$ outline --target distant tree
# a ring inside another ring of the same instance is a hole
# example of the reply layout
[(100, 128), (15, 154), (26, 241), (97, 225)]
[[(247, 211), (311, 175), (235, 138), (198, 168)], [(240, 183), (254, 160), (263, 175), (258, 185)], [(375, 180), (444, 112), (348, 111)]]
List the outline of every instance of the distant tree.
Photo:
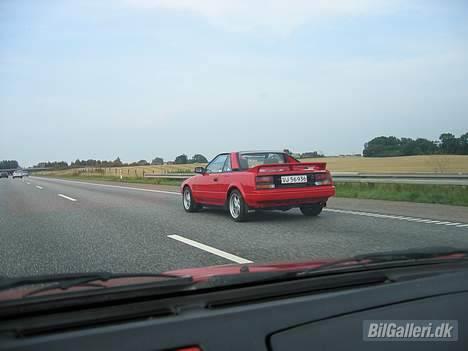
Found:
[(122, 166), (122, 162), (118, 156), (113, 162), (113, 166)]
[(80, 159), (76, 159), (75, 161), (71, 163), (71, 167), (81, 167), (82, 165), (82, 161), (81, 163)]
[(204, 156), (200, 154), (195, 154), (192, 158), (192, 163), (208, 163), (208, 161), (205, 156)]
[(64, 161), (48, 161), (46, 162), (41, 162), (36, 165), (33, 166), (33, 168), (43, 168), (60, 169), (64, 169), (69, 167), (68, 163)]
[(163, 165), (164, 163), (164, 162), (163, 158), (159, 157), (156, 157), (152, 160), (151, 165)]
[(390, 137), (382, 136), (375, 138), (365, 144), (363, 154), (364, 157), (378, 157), (420, 155), (447, 154), (468, 154), (468, 133), (462, 134), (459, 139), (454, 135), (450, 133), (442, 133), (439, 138), (439, 142), (429, 140), (422, 138), (418, 138), (414, 140), (410, 138), (403, 138), (399, 139), (395, 137), (391, 136)]
[(301, 154), (300, 153), (300, 158), (317, 158), (324, 157), (324, 155), (316, 151), (312, 151), (314, 152), (305, 152)]
[(457, 153), (458, 147), (458, 140), (453, 134), (449, 133), (444, 133), (439, 136), (440, 143), (440, 152), (444, 154), (453, 154)]
[(19, 168), (19, 165), (17, 161), (15, 160), (2, 160), (4, 161), (0, 161), (0, 169), (15, 169)]
[(413, 142), (414, 148), (413, 147), (414, 152), (413, 155), (428, 155), (437, 153), (438, 149), (437, 144), (433, 141), (428, 140), (423, 138), (418, 138)]
[(404, 137), (400, 139), (400, 145), (401, 155), (413, 155), (414, 153), (414, 140), (410, 138), (406, 138)]
[(188, 162), (188, 160), (187, 155), (183, 154), (178, 156), (175, 159), (175, 164), (187, 164)]
[(437, 153), (438, 149), (437, 144), (433, 141), (428, 140), (423, 138), (419, 138), (415, 140), (408, 138), (401, 138), (401, 155), (409, 156), (410, 155), (428, 155)]
[(460, 136), (459, 141), (459, 154), (468, 155), (468, 132)]
[(144, 166), (149, 165), (149, 162), (145, 160), (139, 160), (137, 163), (138, 166)]
[(401, 156), (401, 140), (393, 136), (388, 137), (384, 136), (380, 136), (373, 139), (367, 143), (365, 145), (363, 152), (363, 157), (376, 157)]

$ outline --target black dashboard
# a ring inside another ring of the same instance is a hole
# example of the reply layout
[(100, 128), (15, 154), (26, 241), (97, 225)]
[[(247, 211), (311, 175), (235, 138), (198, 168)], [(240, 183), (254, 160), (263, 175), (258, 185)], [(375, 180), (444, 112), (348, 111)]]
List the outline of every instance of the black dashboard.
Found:
[[(213, 291), (201, 294), (165, 297), (156, 301), (142, 301), (135, 305), (111, 306), (106, 308), (131, 310), (164, 311), (168, 313), (137, 314), (125, 319), (117, 319), (103, 323), (72, 323), (62, 329), (47, 327), (28, 333), (13, 333), (0, 321), (0, 350), (121, 350), (125, 351), (148, 350), (176, 350), (190, 346), (196, 346), (203, 350), (271, 350), (275, 351), (356, 349), (361, 350), (412, 350), (443, 349), (466, 350), (468, 346), (468, 271), (466, 267), (437, 268), (431, 267), (422, 270), (398, 269), (382, 272), (366, 273), (357, 280), (353, 278), (343, 284), (334, 286), (322, 281), (317, 290), (317, 278), (240, 288), (234, 292), (229, 290)], [(458, 341), (365, 341), (363, 337), (363, 324), (364, 320), (458, 320)], [(96, 320), (110, 311), (93, 308), (60, 315), (63, 319), (74, 313), (94, 314)], [(23, 323), (32, 325), (44, 315), (29, 318)], [(58, 319), (58, 315), (46, 317)], [(171, 306), (167, 311), (163, 306)]]

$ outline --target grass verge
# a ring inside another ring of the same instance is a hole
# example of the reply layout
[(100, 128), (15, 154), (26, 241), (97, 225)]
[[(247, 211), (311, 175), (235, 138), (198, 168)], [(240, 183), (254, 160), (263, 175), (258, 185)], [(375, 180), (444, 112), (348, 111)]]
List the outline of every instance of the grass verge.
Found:
[(335, 183), (336, 187), (337, 197), (386, 200), (412, 202), (455, 205), (468, 206), (468, 186), (452, 185), (437, 185), (415, 184), (374, 183)]
[[(401, 184), (387, 183), (344, 183), (336, 182), (336, 187), (337, 197), (367, 199), (399, 201), (425, 203), (468, 206), (468, 186), (452, 185)], [(122, 181), (119, 176), (87, 176), (41, 175), (65, 179), (87, 180), (112, 181), (123, 183), (133, 183), (163, 185), (179, 186), (182, 181), (177, 179), (123, 177)]]

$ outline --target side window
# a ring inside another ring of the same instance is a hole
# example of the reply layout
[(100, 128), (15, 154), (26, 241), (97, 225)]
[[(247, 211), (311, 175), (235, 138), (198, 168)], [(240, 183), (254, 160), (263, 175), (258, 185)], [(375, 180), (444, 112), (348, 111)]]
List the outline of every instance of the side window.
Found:
[(232, 171), (231, 164), (231, 159), (230, 155), (226, 155), (229, 157), (227, 157), (223, 168), (223, 172), (228, 172)]
[(215, 159), (210, 162), (206, 168), (206, 173), (221, 173), (223, 170), (224, 165), (226, 161), (228, 155), (224, 154), (222, 155), (218, 155)]

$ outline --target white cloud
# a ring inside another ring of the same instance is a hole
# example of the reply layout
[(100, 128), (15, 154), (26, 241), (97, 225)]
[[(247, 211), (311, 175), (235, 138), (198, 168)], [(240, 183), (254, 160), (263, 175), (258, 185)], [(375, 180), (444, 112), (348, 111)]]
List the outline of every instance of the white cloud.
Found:
[(347, 16), (356, 16), (386, 13), (398, 7), (397, 0), (392, 1), (384, 0), (125, 0), (130, 6), (148, 9), (160, 9), (191, 13), (205, 18), (212, 24), (225, 30), (237, 32), (248, 32), (254, 30), (259, 30), (282, 34), (287, 34), (306, 22), (325, 20), (330, 17)]

